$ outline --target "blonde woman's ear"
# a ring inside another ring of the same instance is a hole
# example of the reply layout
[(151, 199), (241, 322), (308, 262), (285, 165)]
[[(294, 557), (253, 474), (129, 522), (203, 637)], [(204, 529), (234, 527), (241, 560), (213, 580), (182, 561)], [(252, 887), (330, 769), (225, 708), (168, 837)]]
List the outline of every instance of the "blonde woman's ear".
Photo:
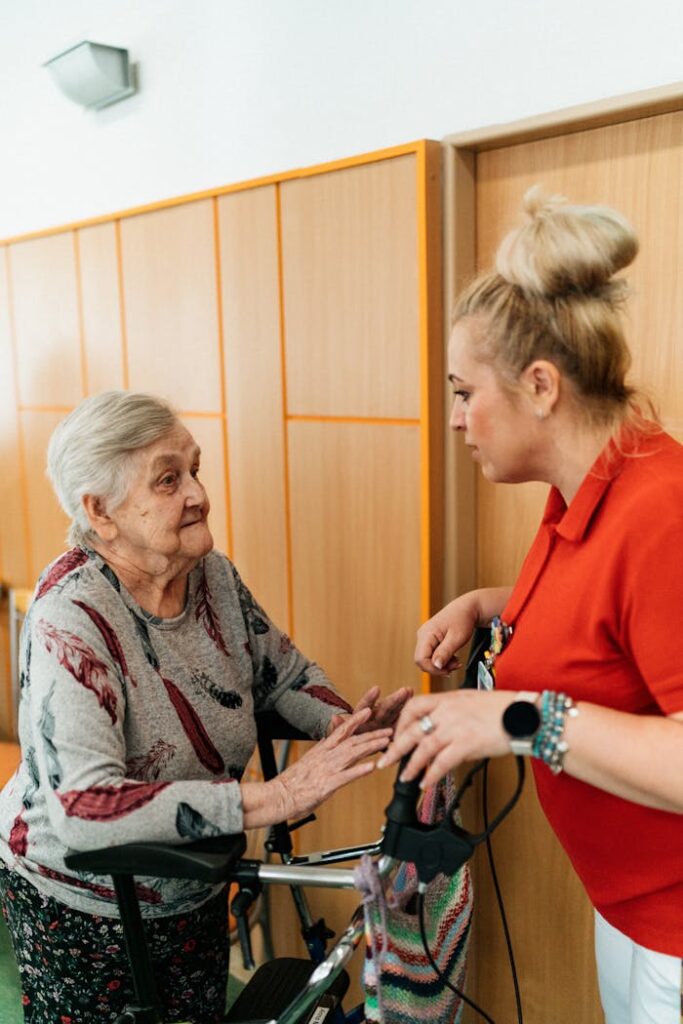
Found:
[(560, 395), (560, 385), (561, 375), (556, 365), (549, 360), (539, 359), (529, 364), (521, 374), (520, 381), (532, 403), (535, 415), (540, 419), (546, 418), (552, 411)]

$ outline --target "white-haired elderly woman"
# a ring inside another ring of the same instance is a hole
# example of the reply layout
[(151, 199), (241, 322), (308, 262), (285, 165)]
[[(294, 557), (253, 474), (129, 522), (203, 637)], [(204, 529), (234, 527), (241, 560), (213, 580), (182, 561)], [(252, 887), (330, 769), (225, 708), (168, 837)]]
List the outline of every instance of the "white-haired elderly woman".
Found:
[[(48, 474), (70, 520), (72, 548), (50, 565), (39, 580), (22, 636), (20, 727), (22, 763), (0, 796), (0, 893), (21, 974), (25, 1021), (70, 1024), (113, 1020), (131, 998), (113, 890), (106, 879), (66, 871), (64, 852), (144, 839), (179, 842), (266, 825), (306, 813), (339, 788), (373, 770), (367, 758), (387, 746), (392, 724), (410, 692), (403, 689), (382, 701), (374, 687), (353, 710), (338, 694), (319, 666), (306, 658), (266, 616), (228, 559), (215, 551), (207, 521), (209, 502), (200, 478), (200, 449), (166, 402), (146, 394), (112, 391), (85, 400), (57, 427), (48, 447)], [(148, 923), (158, 985), (168, 1020), (219, 1021), (224, 1010), (228, 960), (226, 893), (195, 883), (150, 878), (138, 891)], [(273, 782), (244, 782), (241, 774), (255, 746), (255, 711), (271, 707), (319, 742)]]

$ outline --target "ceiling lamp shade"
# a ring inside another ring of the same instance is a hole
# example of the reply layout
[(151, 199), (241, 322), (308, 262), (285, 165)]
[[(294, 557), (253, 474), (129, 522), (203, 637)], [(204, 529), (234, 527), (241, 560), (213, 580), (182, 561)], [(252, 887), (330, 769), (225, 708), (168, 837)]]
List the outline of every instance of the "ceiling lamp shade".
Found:
[(90, 109), (98, 110), (133, 94), (136, 90), (127, 50), (88, 41), (83, 41), (49, 60), (42, 66), (47, 67), (61, 91), (71, 100)]

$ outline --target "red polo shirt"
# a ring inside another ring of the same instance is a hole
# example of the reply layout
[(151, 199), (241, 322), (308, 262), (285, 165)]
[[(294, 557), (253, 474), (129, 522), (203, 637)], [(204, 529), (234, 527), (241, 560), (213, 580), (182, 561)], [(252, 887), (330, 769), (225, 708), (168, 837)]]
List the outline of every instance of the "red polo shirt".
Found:
[[(558, 490), (551, 489), (542, 523), (502, 617), (515, 631), (496, 664), (496, 686), (505, 689), (564, 691), (573, 698), (637, 714), (662, 715), (683, 711), (683, 662), (681, 654), (683, 600), (683, 447), (664, 433), (643, 437), (636, 449), (623, 456), (611, 448), (600, 456), (568, 508)], [(540, 761), (532, 762), (541, 805), (599, 912), (614, 926), (647, 948), (683, 957), (683, 815), (646, 808), (562, 774), (555, 776)]]

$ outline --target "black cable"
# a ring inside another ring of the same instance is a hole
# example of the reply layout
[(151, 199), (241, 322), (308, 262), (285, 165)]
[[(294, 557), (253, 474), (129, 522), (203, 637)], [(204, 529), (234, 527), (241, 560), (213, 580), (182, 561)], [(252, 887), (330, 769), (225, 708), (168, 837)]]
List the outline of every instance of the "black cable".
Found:
[[(484, 831), (478, 836), (470, 836), (476, 845), (485, 840), (506, 941), (508, 956), (511, 968), (517, 1008), (518, 1024), (523, 1024), (520, 992), (511, 941), (500, 888), (493, 859), (490, 835), (515, 806), (521, 794), (524, 782), (525, 770), (523, 758), (517, 757), (517, 785), (512, 796), (489, 824), (488, 817), (487, 782), (488, 758), (476, 763), (467, 773), (446, 811), (446, 820), (451, 822), (464, 792), (472, 783), (477, 773), (483, 769), (483, 816)], [(480, 1015), (489, 1024), (496, 1024), (483, 1010), (450, 982), (437, 965), (429, 948), (424, 919), (424, 894), (418, 891), (418, 915), (421, 939), (428, 960), (439, 980)]]
[(482, 793), (482, 804), (484, 831), (486, 835), (486, 846), (491, 875), (498, 904), (512, 977), (514, 990), (518, 1024), (523, 1024), (523, 1018), (521, 996), (513, 949), (503, 899), (495, 866), (491, 841), (488, 824), (488, 764), (483, 772)]
[[(484, 841), (498, 826), (511, 811), (519, 799), (523, 788), (525, 776), (525, 766), (523, 757), (516, 757), (517, 773), (517, 782), (515, 790), (508, 802), (502, 807), (491, 822), (487, 824), (483, 832), (478, 835), (471, 835), (470, 839), (476, 846)], [(483, 759), (475, 764), (469, 771), (461, 783), (455, 795), (448, 806), (445, 816), (447, 820), (452, 822), (455, 812), (459, 807), (461, 798), (466, 789), (471, 785), (476, 774), (481, 770), (487, 768), (488, 759)]]
[(429, 947), (425, 924), (424, 902), (424, 893), (418, 891), (418, 917), (421, 937), (424, 949), (431, 966), (440, 981), (445, 985), (457, 996), (461, 999), (489, 1024), (496, 1024), (475, 1002), (465, 995), (465, 993), (452, 984), (440, 969), (436, 963)]

